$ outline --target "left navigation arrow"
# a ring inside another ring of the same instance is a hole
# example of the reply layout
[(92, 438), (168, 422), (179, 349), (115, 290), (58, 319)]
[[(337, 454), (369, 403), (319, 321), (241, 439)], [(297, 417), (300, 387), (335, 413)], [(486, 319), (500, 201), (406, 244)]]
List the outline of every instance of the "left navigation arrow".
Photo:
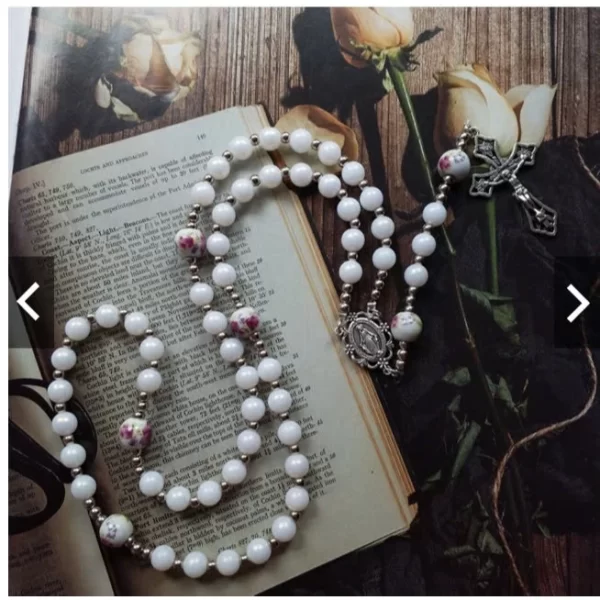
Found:
[(19, 306), (35, 321), (39, 320), (39, 315), (27, 304), (27, 300), (40, 288), (39, 283), (35, 282), (16, 300)]

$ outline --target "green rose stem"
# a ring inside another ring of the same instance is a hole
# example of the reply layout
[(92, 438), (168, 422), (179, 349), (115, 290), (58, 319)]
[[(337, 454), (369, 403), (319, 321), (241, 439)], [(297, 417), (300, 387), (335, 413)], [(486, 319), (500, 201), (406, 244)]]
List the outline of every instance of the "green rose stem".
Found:
[(488, 239), (488, 250), (489, 272), (490, 292), (494, 295), (499, 295), (498, 257), (498, 251), (496, 225), (496, 207), (494, 198), (491, 198), (485, 202), (485, 209)]
[[(475, 339), (470, 328), (463, 301), (456, 266), (456, 251), (449, 238), (446, 228), (442, 226), (442, 237), (448, 253), (453, 282), (453, 289), (464, 332), (464, 339), (472, 359), (471, 378), (487, 402), (492, 423), (502, 447), (503, 451), (507, 450), (511, 442), (510, 434), (503, 422), (488, 384), (485, 371), (480, 358)], [(419, 163), (432, 197), (436, 195), (435, 187), (432, 179), (431, 172), (411, 97), (407, 88), (402, 68), (394, 64), (399, 58), (387, 56), (385, 67), (388, 73), (404, 114), (414, 145)], [(507, 476), (506, 485), (508, 506), (515, 529), (528, 529), (528, 522), (518, 469), (513, 461), (511, 473)], [(493, 265), (491, 279), (493, 293), (497, 293), (498, 282), (497, 271), (497, 254), (495, 216), (495, 206), (490, 202), (487, 210), (490, 238), (494, 240), (490, 247), (490, 260)], [(530, 570), (527, 564), (522, 564), (529, 575)], [(514, 492), (517, 487), (518, 493)]]

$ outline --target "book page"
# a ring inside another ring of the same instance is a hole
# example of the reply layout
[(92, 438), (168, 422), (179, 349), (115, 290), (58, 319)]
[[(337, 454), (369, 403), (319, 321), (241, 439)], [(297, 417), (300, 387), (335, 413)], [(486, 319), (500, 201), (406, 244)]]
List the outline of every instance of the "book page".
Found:
[[(216, 340), (201, 328), (203, 313), (188, 300), (190, 283), (187, 265), (174, 249), (174, 234), (185, 225), (191, 204), (188, 189), (204, 176), (207, 159), (222, 152), (230, 138), (259, 128), (265, 117), (256, 109), (232, 109), (33, 167), (14, 175), (11, 199), (11, 254), (55, 256), (55, 322), (57, 341), (68, 317), (87, 314), (104, 302), (145, 312), (168, 350), (159, 367), (165, 384), (150, 400), (148, 414), (155, 435), (145, 458), (146, 468), (163, 470), (168, 486), (185, 485), (194, 492), (201, 480), (218, 477), (223, 462), (236, 454), (236, 434), (244, 428), (239, 408), (244, 395), (234, 384), (235, 368), (221, 361)], [(405, 498), (411, 487), (368, 376), (345, 357), (333, 331), (335, 318), (333, 290), (297, 198), (286, 187), (276, 191), (261, 190), (251, 203), (236, 207), (239, 219), (227, 232), (233, 245), (227, 259), (238, 271), (236, 288), (245, 303), (258, 309), (262, 318), (261, 333), (270, 355), (281, 360), (284, 370), (280, 382), (295, 398), (289, 415), (304, 427), (300, 448), (312, 464), (305, 483), (313, 501), (299, 521), (297, 537), (263, 568), (249, 568), (234, 578), (194, 581), (154, 572), (123, 551), (107, 553), (121, 594), (255, 594), (348, 552), (406, 528), (413, 514)], [(221, 549), (234, 547), (243, 553), (246, 543), (254, 536), (267, 535), (273, 518), (286, 512), (283, 497), (290, 482), (282, 470), (287, 451), (274, 436), (278, 422), (267, 420), (259, 429), (264, 442), (260, 454), (250, 462), (248, 480), (213, 509), (176, 515), (139, 493), (131, 457), (117, 442), (117, 426), (135, 410), (135, 378), (142, 365), (135, 342), (121, 330), (117, 333), (97, 332), (80, 345), (78, 365), (70, 374), (76, 391), (94, 420), (101, 449), (95, 468), (104, 511), (129, 514), (136, 526), (135, 537), (147, 545), (172, 544), (181, 559), (192, 549), (201, 549), (213, 558)], [(233, 166), (229, 186), (236, 176), (256, 173), (270, 158), (258, 151), (253, 159)], [(230, 298), (217, 290), (213, 307), (230, 315), (233, 308)], [(211, 282), (209, 263), (199, 268), (201, 280)], [(208, 230), (209, 214), (202, 215), (202, 229)], [(218, 184), (217, 192), (225, 195), (229, 187)]]

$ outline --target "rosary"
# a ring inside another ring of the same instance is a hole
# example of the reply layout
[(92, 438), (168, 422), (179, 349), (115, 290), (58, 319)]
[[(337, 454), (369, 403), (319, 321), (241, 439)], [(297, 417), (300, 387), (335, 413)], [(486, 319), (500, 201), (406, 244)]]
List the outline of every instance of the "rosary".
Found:
[[(539, 201), (515, 177), (522, 165), (533, 165), (535, 146), (517, 144), (506, 162), (498, 155), (494, 140), (482, 136), (467, 124), (457, 141), (457, 148), (443, 153), (436, 166), (442, 181), (433, 200), (422, 211), (423, 228), (412, 240), (413, 260), (403, 273), (408, 289), (404, 307), (387, 325), (376, 306), (390, 269), (396, 264), (396, 253), (391, 247), (395, 224), (384, 212), (382, 191), (367, 182), (364, 166), (343, 156), (338, 143), (315, 140), (305, 128), (285, 134), (270, 126), (248, 137), (236, 136), (222, 155), (213, 157), (207, 162), (207, 175), (191, 189), (193, 204), (186, 226), (175, 234), (176, 249), (188, 261), (192, 284), (188, 299), (203, 312), (202, 328), (217, 338), (221, 358), (236, 368), (235, 383), (242, 393), (241, 413), (247, 427), (237, 435), (237, 456), (223, 463), (219, 480), (202, 480), (194, 490), (180, 485), (168, 486), (160, 470), (146, 470), (142, 454), (152, 440), (152, 427), (147, 415), (150, 396), (161, 388), (162, 377), (157, 367), (165, 352), (163, 342), (155, 335), (145, 314), (104, 304), (87, 317), (73, 317), (66, 322), (63, 344), (52, 353), (53, 378), (47, 393), (56, 411), (51, 428), (64, 442), (59, 461), (72, 472), (71, 494), (83, 502), (97, 527), (100, 540), (107, 547), (124, 547), (158, 571), (181, 571), (190, 578), (199, 578), (209, 571), (232, 577), (246, 564), (261, 565), (296, 536), (297, 522), (311, 501), (304, 482), (309, 470), (309, 460), (299, 449), (303, 429), (289, 414), (293, 398), (280, 382), (284, 373), (281, 362), (270, 356), (260, 335), (260, 314), (245, 303), (234, 287), (238, 273), (226, 260), (231, 240), (221, 231), (233, 225), (238, 216), (235, 207), (253, 201), (258, 188), (275, 189), (284, 182), (302, 188), (316, 182), (321, 196), (337, 200), (337, 215), (349, 224), (340, 241), (348, 256), (337, 272), (342, 283), (339, 321), (335, 330), (348, 356), (359, 365), (395, 377), (403, 372), (409, 343), (418, 339), (424, 325), (413, 309), (417, 291), (428, 281), (428, 272), (422, 261), (436, 250), (436, 241), (430, 230), (445, 223), (447, 213), (445, 205), (451, 184), (471, 175), (471, 161), (464, 148), (472, 141), (474, 155), (490, 167), (486, 173), (474, 173), (470, 194), (489, 197), (496, 186), (508, 182), (526, 214), (532, 232), (547, 235), (556, 235), (556, 212)], [(282, 500), (287, 510), (272, 521), (269, 536), (253, 538), (243, 551), (225, 549), (212, 558), (197, 549), (179, 559), (171, 546), (144, 544), (134, 534), (134, 524), (123, 514), (105, 515), (95, 500), (97, 482), (82, 470), (87, 459), (84, 447), (76, 442), (77, 417), (66, 409), (74, 389), (64, 375), (77, 364), (74, 345), (89, 338), (93, 326), (110, 330), (121, 324), (130, 335), (140, 339), (139, 356), (149, 364), (136, 375), (138, 397), (134, 414), (122, 423), (117, 433), (121, 444), (134, 453), (132, 461), (139, 480), (139, 492), (174, 511), (204, 510), (219, 504), (227, 493), (246, 479), (251, 458), (260, 452), (262, 441), (258, 427), (268, 411), (278, 422), (277, 439), (289, 452), (282, 467), (291, 482)], [(304, 162), (280, 169), (272, 163), (261, 168), (257, 175), (235, 179), (224, 201), (216, 203), (215, 184), (229, 176), (232, 162), (248, 160), (257, 148), (273, 152), (284, 144), (300, 155), (315, 151), (324, 167), (341, 167), (341, 178), (334, 174), (316, 172)], [(366, 242), (359, 218), (364, 211), (373, 215), (369, 230), (380, 243), (371, 258), (377, 273), (365, 311), (350, 312), (351, 293), (364, 274), (357, 255)], [(212, 284), (229, 295), (234, 307), (230, 317), (213, 307), (215, 289), (199, 279), (197, 262), (210, 256), (213, 260)], [(208, 236), (198, 227), (201, 210), (211, 207), (212, 232)], [(245, 357), (247, 346), (252, 347), (259, 363), (253, 367)], [(341, 184), (357, 189), (358, 199), (350, 196)], [(266, 401), (259, 396), (266, 386), (268, 393)]]

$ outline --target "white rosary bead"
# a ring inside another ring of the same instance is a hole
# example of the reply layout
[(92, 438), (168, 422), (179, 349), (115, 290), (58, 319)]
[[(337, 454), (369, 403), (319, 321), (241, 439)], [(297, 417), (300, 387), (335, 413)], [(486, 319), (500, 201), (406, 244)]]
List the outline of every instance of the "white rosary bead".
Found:
[(305, 187), (309, 185), (312, 181), (312, 168), (308, 164), (304, 163), (297, 163), (291, 167), (289, 174), (290, 179), (295, 186), (300, 187)]
[(197, 493), (197, 497), (199, 501), (203, 506), (208, 507), (214, 506), (220, 502), (222, 495), (222, 488), (220, 484), (212, 479), (201, 483), (198, 488)]
[(246, 421), (253, 422), (258, 422), (264, 417), (266, 410), (264, 402), (259, 398), (255, 396), (250, 396), (243, 401), (241, 407), (241, 412), (242, 416)]
[(273, 413), (279, 414), (287, 412), (292, 404), (292, 398), (289, 392), (282, 388), (277, 388), (270, 393), (267, 400), (269, 408)]
[(302, 154), (307, 153), (311, 149), (311, 145), (313, 140), (312, 134), (308, 130), (301, 128), (291, 131), (289, 142), (290, 147), (295, 153)]
[(341, 280), (345, 283), (354, 284), (358, 282), (362, 278), (363, 272), (362, 267), (359, 262), (354, 259), (351, 259), (344, 262), (340, 265), (339, 272), (339, 276)]
[(256, 454), (260, 449), (262, 441), (260, 436), (254, 429), (248, 429), (241, 431), (237, 438), (237, 446), (241, 454), (251, 455)]
[(124, 321), (124, 328), (130, 335), (139, 336), (143, 335), (150, 325), (148, 317), (143, 312), (132, 312), (126, 314)]
[(65, 371), (72, 369), (75, 365), (77, 361), (76, 353), (71, 348), (65, 347), (59, 347), (51, 354), (51, 363), (56, 370)]
[(154, 368), (148, 368), (143, 370), (138, 374), (136, 382), (137, 388), (140, 392), (152, 393), (157, 391), (162, 386), (162, 377), (159, 372), (159, 371)]
[(433, 202), (429, 203), (424, 207), (422, 215), (424, 222), (433, 226), (438, 226), (442, 225), (445, 221), (447, 216), (447, 211), (445, 207), (442, 202), (438, 201)]
[(269, 559), (271, 557), (272, 551), (271, 545), (269, 541), (263, 538), (256, 538), (249, 542), (246, 548), (246, 555), (249, 561), (254, 564), (259, 565), (265, 564)]
[(140, 354), (143, 359), (150, 362), (159, 360), (163, 357), (165, 349), (163, 342), (158, 338), (154, 336), (148, 336), (140, 343)]
[(224, 288), (231, 285), (235, 282), (237, 278), (237, 274), (234, 267), (227, 263), (218, 263), (213, 269), (212, 274), (212, 278), (215, 284), (220, 287)]
[(82, 341), (88, 337), (91, 331), (91, 326), (89, 320), (84, 317), (74, 317), (69, 319), (65, 325), (65, 335), (73, 341)]
[(450, 176), (457, 181), (460, 181), (469, 176), (471, 169), (471, 165), (469, 157), (463, 150), (457, 149), (450, 149), (442, 154), (437, 164), (437, 170), (441, 177)]
[(150, 561), (153, 568), (158, 571), (167, 571), (173, 566), (176, 557), (175, 552), (169, 545), (159, 545), (150, 553)]
[(111, 328), (116, 326), (120, 320), (120, 312), (118, 308), (111, 304), (104, 304), (99, 306), (94, 315), (96, 321), (101, 328)]
[(248, 390), (253, 388), (257, 386), (259, 382), (259, 376), (256, 368), (246, 365), (239, 368), (236, 373), (235, 377), (236, 385), (243, 390)]
[(216, 224), (224, 227), (228, 227), (232, 225), (236, 220), (236, 216), (235, 209), (227, 202), (220, 202), (214, 206), (211, 215), (212, 220)]
[(411, 245), (413, 252), (417, 255), (427, 257), (431, 255), (435, 251), (436, 247), (436, 241), (434, 237), (428, 232), (423, 232), (416, 235), (413, 239)]
[[(212, 185), (205, 181), (200, 181), (191, 188), (191, 197), (194, 203), (200, 204), (203, 207), (207, 207), (212, 204), (216, 196), (215, 190)], [(227, 166), (227, 176), (229, 173), (229, 166), (225, 158), (219, 157), (224, 161)], [(216, 176), (215, 179), (219, 179)], [(214, 176), (214, 174), (210, 173)]]
[(384, 246), (376, 249), (373, 254), (372, 261), (375, 267), (380, 270), (389, 270), (395, 265), (396, 261), (396, 255), (395, 251), (388, 247)]
[(302, 478), (309, 472), (309, 462), (305, 455), (297, 452), (294, 452), (286, 458), (284, 466), (285, 471), (288, 476), (294, 479)]
[(102, 523), (99, 530), (99, 537), (102, 544), (106, 546), (115, 548), (122, 547), (133, 534), (134, 530), (133, 524), (127, 516), (120, 514), (112, 514), (105, 519)]
[(53, 432), (62, 437), (73, 434), (76, 430), (78, 425), (78, 421), (75, 415), (71, 412), (63, 411), (55, 415), (52, 420), (52, 428)]
[(239, 178), (233, 182), (231, 189), (231, 194), (235, 200), (241, 203), (245, 203), (249, 202), (253, 199), (255, 191), (254, 185), (250, 179), (244, 178)]
[(341, 188), (341, 181), (336, 175), (332, 174), (323, 174), (319, 179), (318, 184), (318, 188), (319, 192), (323, 197), (328, 198), (333, 198), (337, 195)]
[(259, 377), (262, 381), (269, 382), (277, 381), (281, 377), (282, 371), (282, 365), (278, 360), (270, 357), (267, 357), (262, 359), (258, 365), (257, 369)]
[(426, 268), (420, 263), (414, 263), (406, 268), (404, 275), (405, 282), (410, 286), (421, 287), (427, 283), (428, 277), (428, 272)]
[(393, 234), (395, 230), (395, 226), (394, 222), (390, 217), (386, 216), (378, 216), (372, 221), (371, 226), (371, 232), (375, 238), (380, 240), (390, 238)]
[(247, 160), (252, 155), (253, 149), (252, 143), (248, 137), (242, 136), (237, 136), (232, 139), (228, 145), (227, 149), (231, 152), (234, 158), (238, 160)]
[(86, 474), (80, 474), (74, 478), (71, 484), (71, 493), (73, 497), (79, 500), (86, 500), (92, 498), (96, 491), (97, 485), (94, 478)]
[(84, 447), (76, 443), (69, 443), (60, 451), (60, 462), (66, 467), (70, 469), (77, 468), (84, 464), (86, 457), (86, 452)]
[(290, 420), (285, 420), (280, 425), (277, 431), (278, 438), (283, 445), (290, 446), (296, 445), (300, 440), (302, 436), (302, 430), (300, 425), (296, 421)]
[(217, 335), (223, 332), (227, 329), (228, 323), (227, 317), (221, 312), (212, 310), (206, 313), (203, 319), (202, 324), (203, 328), (209, 333), (213, 335)]
[(368, 186), (361, 192), (360, 199), (360, 203), (365, 210), (370, 211), (374, 211), (378, 208), (382, 206), (383, 202), (383, 193), (376, 187), (372, 186)]
[(341, 157), (341, 150), (340, 146), (336, 143), (332, 141), (324, 141), (319, 145), (318, 152), (318, 158), (321, 163), (326, 166), (332, 166), (336, 165)]
[(342, 246), (346, 251), (351, 252), (357, 252), (362, 249), (365, 243), (365, 237), (363, 233), (360, 229), (348, 228), (342, 235), (341, 240)]
[(342, 171), (342, 178), (347, 185), (352, 186), (357, 186), (361, 181), (365, 179), (365, 170), (362, 164), (356, 161), (349, 161), (344, 164)]
[(207, 249), (210, 254), (214, 256), (222, 256), (226, 255), (229, 251), (231, 246), (229, 238), (224, 234), (219, 232), (215, 232), (207, 238)]
[(162, 474), (157, 471), (146, 471), (141, 476), (139, 482), (139, 489), (142, 494), (147, 497), (152, 497), (156, 496), (163, 491), (164, 485), (164, 478)]
[(56, 379), (49, 384), (47, 390), (48, 398), (53, 402), (62, 404), (68, 402), (71, 398), (73, 394), (73, 387), (71, 383), (64, 379)]
[(244, 481), (247, 475), (247, 469), (244, 463), (238, 459), (232, 459), (225, 463), (222, 469), (222, 477), (225, 482), (231, 485), (238, 485)]
[(294, 537), (297, 530), (296, 522), (290, 516), (284, 515), (276, 518), (273, 522), (271, 530), (274, 538), (280, 542), (290, 542)]
[(349, 197), (345, 197), (340, 200), (337, 205), (336, 210), (339, 217), (346, 222), (350, 222), (360, 216), (361, 209), (361, 205), (355, 198)]
[(186, 576), (195, 579), (200, 577), (205, 574), (208, 568), (208, 560), (205, 554), (199, 551), (192, 551), (186, 555), (182, 563), (182, 569)]
[(224, 550), (217, 555), (216, 562), (216, 567), (219, 573), (224, 576), (232, 576), (237, 573), (241, 565), (241, 556), (234, 550)]
[(214, 293), (213, 288), (209, 285), (205, 283), (199, 282), (195, 282), (190, 289), (189, 296), (191, 302), (197, 306), (203, 306), (209, 304), (213, 301), (214, 297)]
[(189, 507), (191, 499), (191, 494), (188, 488), (181, 486), (173, 486), (167, 493), (165, 497), (165, 502), (169, 509), (175, 512), (181, 512), (185, 510)]
[(224, 180), (229, 176), (230, 172), (230, 164), (224, 157), (220, 156), (214, 156), (207, 162), (207, 173), (212, 176), (213, 176), (215, 180)]
[(281, 141), (281, 132), (277, 129), (273, 127), (264, 128), (258, 133), (259, 143), (262, 148), (267, 151), (273, 151), (279, 148)]
[(237, 361), (243, 356), (244, 352), (244, 345), (239, 339), (235, 338), (225, 338), (221, 343), (219, 351), (222, 358), (226, 361), (232, 363)]
[(306, 509), (310, 501), (309, 495), (306, 489), (301, 486), (293, 486), (286, 492), (285, 499), (285, 503), (290, 511), (302, 512)]
[(269, 189), (273, 189), (279, 186), (282, 182), (282, 174), (280, 169), (275, 165), (266, 165), (259, 170), (258, 176), (260, 181), (263, 186)]
[(414, 313), (405, 311), (396, 314), (393, 318), (390, 325), (392, 336), (397, 340), (401, 341), (412, 342), (416, 340), (422, 332), (423, 326), (422, 320)]

